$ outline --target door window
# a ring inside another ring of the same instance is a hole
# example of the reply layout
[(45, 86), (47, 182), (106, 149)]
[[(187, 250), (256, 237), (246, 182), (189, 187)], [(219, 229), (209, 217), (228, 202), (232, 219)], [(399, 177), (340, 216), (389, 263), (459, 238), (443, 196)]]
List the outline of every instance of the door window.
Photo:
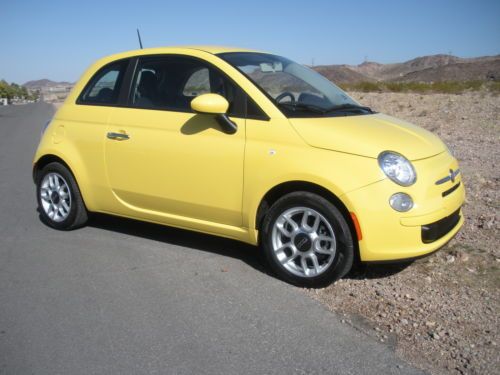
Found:
[(210, 87), (210, 83), (209, 72), (208, 68), (200, 68), (200, 69), (192, 73), (184, 86), (183, 91), (183, 95), (190, 97), (195, 97), (199, 95), (211, 92)]
[(132, 90), (131, 102), (132, 106), (141, 108), (158, 109), (185, 112), (192, 112), (190, 105), (192, 99), (199, 95), (207, 93), (216, 93), (225, 97), (230, 104), (228, 114), (237, 117), (244, 117), (246, 94), (220, 72), (202, 61), (193, 58), (176, 56), (169, 57), (151, 57), (139, 59)]

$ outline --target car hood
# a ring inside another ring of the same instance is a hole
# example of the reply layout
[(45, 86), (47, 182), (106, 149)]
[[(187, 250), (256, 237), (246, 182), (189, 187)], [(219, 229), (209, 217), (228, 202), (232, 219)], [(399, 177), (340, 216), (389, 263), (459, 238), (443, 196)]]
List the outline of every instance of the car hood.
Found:
[(320, 118), (294, 118), (290, 119), (291, 124), (303, 139), (310, 145), (314, 147), (375, 158), (383, 151), (395, 151), (403, 155), (410, 160), (416, 160), (434, 156), (446, 150), (444, 143), (434, 134), (420, 127), (384, 114), (377, 113), (372, 115), (349, 116)]

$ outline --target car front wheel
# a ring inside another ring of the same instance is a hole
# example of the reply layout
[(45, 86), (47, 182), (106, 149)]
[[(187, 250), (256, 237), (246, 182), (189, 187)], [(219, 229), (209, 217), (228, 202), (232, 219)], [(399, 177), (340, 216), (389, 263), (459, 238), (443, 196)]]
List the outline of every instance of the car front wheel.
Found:
[(62, 230), (70, 230), (84, 225), (87, 221), (88, 216), (80, 191), (74, 178), (70, 171), (63, 165), (54, 161), (42, 168), (37, 177), (37, 196), (40, 216), (43, 222), (54, 228)]
[(324, 287), (347, 274), (352, 267), (354, 255), (353, 240), (349, 226), (340, 211), (329, 201), (318, 195), (307, 192), (296, 192), (284, 196), (274, 203), (264, 219), (261, 240), (267, 261), (275, 273), (282, 279), (295, 285), (306, 287)]

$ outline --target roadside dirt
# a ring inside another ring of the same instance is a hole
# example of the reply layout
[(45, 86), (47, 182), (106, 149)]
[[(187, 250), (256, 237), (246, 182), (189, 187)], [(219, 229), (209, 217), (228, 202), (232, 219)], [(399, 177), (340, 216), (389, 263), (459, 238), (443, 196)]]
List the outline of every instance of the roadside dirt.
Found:
[(499, 344), (500, 278), (499, 219), (498, 210), (500, 203), (500, 97), (488, 93), (476, 92), (459, 95), (435, 94), (365, 93), (351, 93), (358, 101), (378, 111), (404, 119), (428, 129), (442, 138), (459, 161), (467, 194), (464, 210), (465, 225), (456, 238), (434, 255), (406, 265), (373, 265), (358, 268), (344, 279), (325, 289), (306, 291), (314, 298), (324, 303), (330, 309), (344, 315), (344, 321), (365, 330), (382, 341), (395, 346), (400, 355), (414, 364), (434, 374), (500, 374)]

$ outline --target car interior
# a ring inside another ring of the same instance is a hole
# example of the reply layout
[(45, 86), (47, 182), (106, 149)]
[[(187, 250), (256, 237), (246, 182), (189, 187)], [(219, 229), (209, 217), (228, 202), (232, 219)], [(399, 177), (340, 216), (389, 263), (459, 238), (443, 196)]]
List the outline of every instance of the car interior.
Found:
[(134, 106), (144, 108), (170, 109), (184, 111), (190, 111), (190, 104), (192, 99), (198, 95), (206, 93), (216, 93), (225, 97), (230, 104), (233, 103), (235, 95), (235, 86), (226, 79), (218, 72), (201, 64), (196, 61), (177, 61), (173, 58), (172, 61), (165, 60), (147, 61), (140, 65), (136, 75), (132, 101)]

